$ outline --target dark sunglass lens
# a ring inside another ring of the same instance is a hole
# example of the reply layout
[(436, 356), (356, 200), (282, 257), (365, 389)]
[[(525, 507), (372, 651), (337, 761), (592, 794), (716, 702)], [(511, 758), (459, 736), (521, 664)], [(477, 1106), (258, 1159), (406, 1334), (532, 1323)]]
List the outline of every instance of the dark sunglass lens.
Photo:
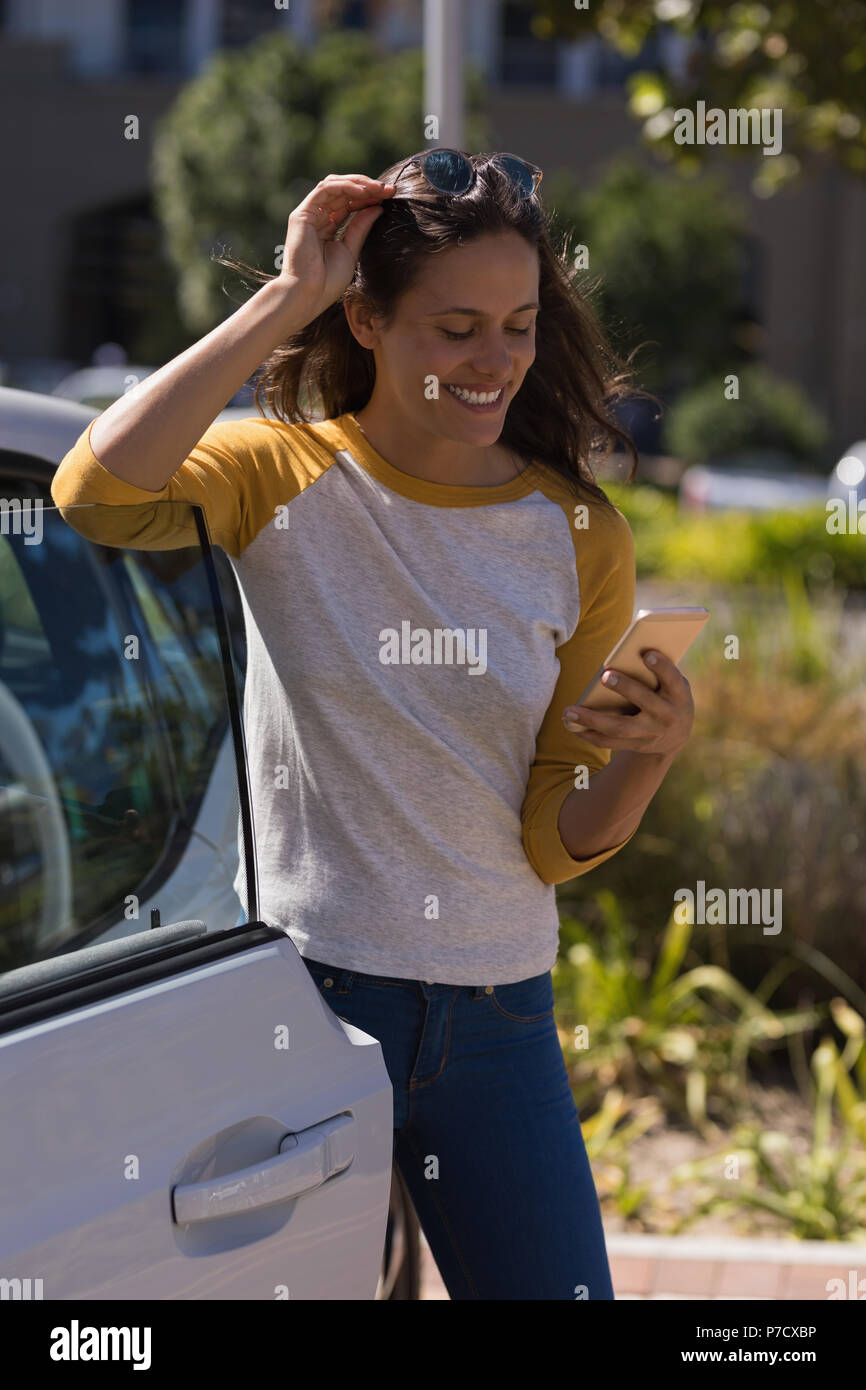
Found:
[(503, 170), (518, 186), (522, 194), (527, 197), (532, 194), (534, 186), (534, 177), (528, 166), (521, 160), (515, 157), (505, 156), (496, 161)]
[(457, 152), (445, 151), (431, 151), (425, 158), (423, 162), (424, 173), (433, 187), (442, 192), (454, 194), (465, 192), (471, 184), (471, 166), (466, 158)]

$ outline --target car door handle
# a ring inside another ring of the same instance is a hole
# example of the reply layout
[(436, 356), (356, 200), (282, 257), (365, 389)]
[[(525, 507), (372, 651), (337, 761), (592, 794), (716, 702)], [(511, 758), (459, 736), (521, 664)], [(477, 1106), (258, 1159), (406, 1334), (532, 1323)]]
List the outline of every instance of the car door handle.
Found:
[(273, 1158), (215, 1179), (175, 1186), (172, 1190), (173, 1219), (177, 1225), (190, 1224), (286, 1202), (322, 1186), (327, 1180), (346, 1169), (354, 1158), (355, 1128), (354, 1116), (341, 1114), (298, 1133), (286, 1135), (281, 1142), (279, 1154)]

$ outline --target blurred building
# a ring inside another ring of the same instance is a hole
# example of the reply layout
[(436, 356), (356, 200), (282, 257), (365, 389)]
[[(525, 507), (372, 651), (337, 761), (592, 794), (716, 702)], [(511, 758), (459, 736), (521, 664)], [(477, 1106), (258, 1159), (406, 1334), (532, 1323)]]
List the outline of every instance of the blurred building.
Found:
[[(316, 38), (316, 0), (287, 0), (286, 8), (243, 0), (9, 0), (0, 0), (0, 118), (5, 135), (0, 161), (5, 207), (0, 264), (0, 357), (8, 381), (25, 361), (42, 362), (46, 381), (83, 362), (106, 340), (125, 342), (139, 301), (152, 292), (159, 237), (147, 190), (152, 125), (216, 49), (237, 47), (284, 25), (310, 43)], [(749, 292), (764, 337), (760, 348), (769, 367), (801, 384), (830, 417), (837, 448), (862, 434), (866, 339), (866, 191), (861, 182), (828, 165), (801, 187), (762, 201), (748, 193), (748, 161), (728, 160), (724, 171), (749, 204), (753, 258)], [(617, 152), (637, 149), (636, 126), (624, 109), (626, 75), (652, 56), (675, 71), (685, 58), (682, 42), (672, 33), (657, 36), (655, 51), (629, 63), (592, 38), (579, 44), (533, 38), (526, 6), (516, 0), (471, 0), (466, 9), (466, 53), (486, 76), (492, 146), (522, 152), (546, 169), (569, 168), (581, 181), (592, 181)], [(342, 0), (331, 23), (368, 30), (387, 48), (421, 45), (423, 0)], [(124, 139), (124, 118), (134, 112), (140, 120), (140, 139)]]

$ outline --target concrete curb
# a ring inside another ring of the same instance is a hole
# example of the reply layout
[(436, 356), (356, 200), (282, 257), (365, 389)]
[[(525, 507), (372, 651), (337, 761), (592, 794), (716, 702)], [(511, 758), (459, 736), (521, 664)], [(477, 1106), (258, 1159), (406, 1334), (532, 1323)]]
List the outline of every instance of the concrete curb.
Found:
[(854, 1267), (859, 1264), (866, 1268), (866, 1245), (857, 1243), (736, 1238), (710, 1238), (612, 1233), (605, 1236), (608, 1254), (629, 1255), (640, 1254), (657, 1258), (684, 1258), (714, 1260), (734, 1258), (738, 1261), (779, 1262), (786, 1264), (813, 1264), (824, 1265), (841, 1261)]
[(828, 1301), (834, 1299), (861, 1299), (866, 1297), (866, 1245), (853, 1243), (746, 1239), (701, 1238), (649, 1235), (611, 1234), (605, 1237), (617, 1297)]
[[(770, 1301), (798, 1300), (829, 1301), (832, 1293), (836, 1299), (866, 1300), (866, 1244), (738, 1238), (710, 1238), (612, 1233), (605, 1236), (616, 1299), (676, 1299)], [(448, 1300), (448, 1295), (422, 1233), (422, 1300)], [(828, 1287), (829, 1280), (841, 1281)]]

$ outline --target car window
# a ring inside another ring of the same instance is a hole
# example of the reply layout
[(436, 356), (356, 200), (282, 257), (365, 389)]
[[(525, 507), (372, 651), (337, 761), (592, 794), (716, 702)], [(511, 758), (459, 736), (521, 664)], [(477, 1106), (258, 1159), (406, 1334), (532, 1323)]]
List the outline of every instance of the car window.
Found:
[[(224, 668), (206, 568), (198, 546), (160, 552), (109, 548), (86, 539), (52, 507), (42, 507), (39, 541), (9, 523), (0, 531), (0, 971), (7, 971), (113, 934), (150, 929), (151, 919), (129, 914), (171, 885), (164, 924), (181, 901), (188, 917), (213, 889), (201, 851), (208, 846), (229, 887), (238, 859), (218, 861), (212, 833), (203, 834), (197, 819), (220, 766), (225, 785), (216, 789), (224, 820), (237, 814), (237, 782), (233, 752), (220, 760), (231, 740)], [(205, 923), (214, 930), (236, 925), (240, 905), (227, 890), (222, 916)], [(98, 506), (70, 510), (90, 513), (89, 534), (98, 534)]]

